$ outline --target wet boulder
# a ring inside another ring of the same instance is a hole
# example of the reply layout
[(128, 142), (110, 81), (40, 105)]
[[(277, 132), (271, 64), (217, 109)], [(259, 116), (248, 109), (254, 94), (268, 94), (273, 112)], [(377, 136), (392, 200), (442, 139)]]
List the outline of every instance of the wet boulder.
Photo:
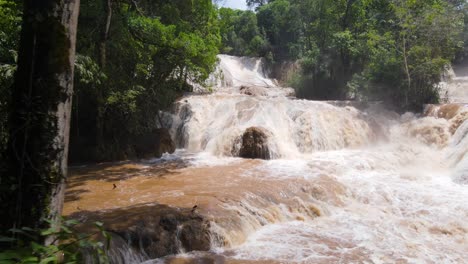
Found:
[(284, 88), (282, 88), (282, 90), (284, 94), (284, 96), (289, 97), (294, 97), (296, 96), (296, 92), (294, 88), (288, 87)]
[(135, 139), (134, 149), (137, 158), (144, 158), (161, 157), (165, 153), (174, 153), (176, 149), (175, 143), (172, 139), (168, 130), (164, 128), (154, 129), (152, 132), (140, 136)]
[(259, 127), (249, 127), (243, 134), (241, 140), (241, 145), (239, 153), (239, 157), (251, 159), (263, 159), (267, 160), (271, 159), (270, 150), (268, 144), (268, 139), (271, 135), (270, 132), (263, 128)]
[(179, 208), (156, 204), (143, 204), (136, 206), (103, 211), (92, 212), (88, 211), (81, 211), (71, 215), (71, 218), (78, 219), (87, 219), (88, 221), (78, 227), (80, 232), (91, 233), (96, 232), (95, 227), (91, 224), (96, 221), (102, 222), (107, 231), (112, 235), (112, 242), (110, 250), (114, 253), (111, 257), (111, 263), (129, 263), (126, 252), (144, 253), (147, 258), (153, 259), (176, 254), (181, 252), (202, 251), (209, 251), (211, 246), (210, 227), (210, 221), (189, 208)]
[(241, 86), (240, 89), (240, 93), (245, 95), (254, 96), (266, 96), (268, 95), (267, 88), (262, 87), (258, 86)]

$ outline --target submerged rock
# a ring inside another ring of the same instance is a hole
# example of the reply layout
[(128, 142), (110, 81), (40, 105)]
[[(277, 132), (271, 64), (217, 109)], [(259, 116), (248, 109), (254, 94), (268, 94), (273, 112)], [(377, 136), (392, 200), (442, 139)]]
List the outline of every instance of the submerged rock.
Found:
[(239, 156), (243, 158), (256, 159), (263, 159), (267, 160), (271, 159), (270, 151), (268, 145), (268, 139), (270, 135), (269, 131), (263, 128), (259, 127), (251, 127), (246, 130), (242, 136), (241, 149), (240, 147)]
[(451, 134), (449, 130), (449, 121), (442, 119), (435, 119), (431, 117), (427, 117), (422, 119), (413, 120), (402, 125), (403, 128), (407, 129), (407, 135), (418, 140), (423, 144), (435, 146), (441, 148), (446, 147), (451, 137)]
[(240, 89), (240, 93), (243, 94), (253, 96), (267, 96), (268, 94), (267, 88), (256, 86), (241, 86)]
[(442, 105), (427, 105), (425, 110), (424, 113), (425, 116), (431, 116), (439, 118), (443, 118), (447, 120), (449, 120), (453, 118), (459, 113), (462, 108), (462, 104), (446, 104)]
[(441, 105), (427, 105), (424, 112), (424, 116), (428, 117), (432, 117), (444, 119), (449, 120), (451, 124), (450, 129), (451, 134), (455, 134), (457, 130), (468, 118), (468, 107), (463, 104), (445, 104)]
[(136, 139), (135, 142), (134, 147), (137, 158), (144, 158), (161, 157), (165, 153), (174, 153), (176, 149), (175, 143), (173, 141), (168, 130), (164, 128), (160, 128), (154, 130), (151, 132), (141, 136)]

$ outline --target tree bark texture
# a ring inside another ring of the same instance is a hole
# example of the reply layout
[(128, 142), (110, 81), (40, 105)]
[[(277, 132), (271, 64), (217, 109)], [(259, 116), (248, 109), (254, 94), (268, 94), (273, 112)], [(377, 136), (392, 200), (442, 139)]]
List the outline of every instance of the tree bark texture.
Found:
[(9, 120), (10, 130), (8, 150), (9, 166), (6, 175), (2, 176), (1, 185), (9, 184), (11, 190), (1, 195), (7, 206), (1, 213), (3, 222), (1, 228), (24, 227), (42, 228), (48, 225), (43, 219), (52, 220), (55, 224), (61, 215), (62, 210), (67, 169), (68, 147), (74, 68), (76, 35), (80, 0), (25, 0), (17, 70), (13, 87), (12, 109)]
[[(105, 14), (104, 18), (104, 22), (102, 28), (101, 27), (100, 39), (98, 43), (98, 50), (99, 64), (101, 71), (105, 71), (106, 66), (107, 62), (107, 43), (109, 39), (109, 36), (113, 12), (112, 7), (112, 0), (101, 0), (103, 5)], [(102, 106), (104, 103), (104, 97), (103, 92), (100, 88), (97, 92), (97, 98), (96, 98), (98, 106), (97, 108), (96, 127), (96, 145), (101, 146), (104, 140), (104, 110)], [(101, 150), (101, 148), (98, 149)]]
[(104, 69), (106, 65), (107, 59), (107, 42), (109, 39), (110, 28), (112, 19), (112, 0), (102, 0), (102, 2), (104, 6), (105, 15), (105, 19), (103, 27), (101, 31), (100, 41), (99, 46), (99, 62), (101, 69)]

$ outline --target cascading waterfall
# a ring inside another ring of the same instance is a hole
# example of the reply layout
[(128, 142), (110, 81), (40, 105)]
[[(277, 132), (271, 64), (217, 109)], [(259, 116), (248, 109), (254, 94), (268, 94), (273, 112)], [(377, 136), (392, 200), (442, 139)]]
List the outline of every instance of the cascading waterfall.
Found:
[(453, 177), (455, 181), (464, 184), (468, 184), (468, 123), (466, 120), (457, 130), (454, 136), (449, 149), (449, 156), (455, 167), (455, 171), (453, 173)]
[[(283, 198), (275, 198), (273, 193), (266, 194), (261, 186), (256, 192), (247, 187), (240, 202), (224, 203), (225, 211), (234, 212), (229, 223), (213, 221), (212, 232), (225, 239), (224, 243), (212, 245), (214, 250), (242, 260), (272, 260), (290, 263), (461, 263), (468, 258), (468, 202), (468, 189), (465, 185), (468, 181), (468, 106), (461, 104), (429, 106), (424, 118), (409, 113), (402, 116), (382, 110), (378, 107), (359, 110), (352, 106), (337, 106), (330, 102), (316, 102), (290, 98), (290, 90), (278, 87), (275, 81), (267, 79), (260, 59), (249, 59), (220, 55), (220, 70), (226, 74), (215, 93), (202, 96), (188, 96), (177, 103), (170, 123), (173, 134), (179, 145), (188, 151), (209, 153), (209, 159), (236, 156), (235, 147), (245, 130), (250, 127), (262, 127), (270, 133), (268, 147), (274, 160), (263, 162), (261, 166), (249, 167), (238, 178), (252, 177), (274, 182), (280, 187), (269, 187), (283, 194)], [(285, 182), (293, 180), (305, 189), (296, 188)]]
[(269, 148), (272, 157), (290, 158), (317, 151), (332, 150), (359, 147), (370, 143), (377, 137), (375, 129), (380, 127), (368, 114), (359, 111), (353, 107), (336, 107), (329, 103), (292, 99), (287, 96), (291, 94), (291, 89), (278, 87), (276, 81), (265, 78), (265, 70), (261, 59), (235, 57), (224, 55), (219, 55), (220, 62), (219, 71), (224, 73), (223, 81), (214, 94), (201, 96), (189, 96), (176, 103), (174, 115), (169, 118), (169, 125), (179, 146), (193, 152), (205, 151), (217, 156), (232, 156), (236, 154), (235, 146), (246, 129), (250, 127), (261, 127), (270, 133)]
[[(118, 184), (126, 186), (119, 193), (106, 194), (107, 203), (99, 203), (100, 208), (93, 208), (96, 203), (80, 204), (81, 208), (88, 210), (107, 210), (145, 203), (167, 204), (172, 208), (191, 208), (196, 203), (196, 214), (210, 222), (208, 231), (211, 244), (210, 252), (185, 253), (187, 236), (182, 227), (189, 227), (189, 223), (177, 223), (175, 237), (180, 247), (174, 256), (151, 260), (144, 263), (445, 263), (465, 263), (468, 258), (468, 107), (462, 104), (428, 106), (423, 116), (408, 113), (401, 116), (374, 104), (364, 108), (349, 102), (318, 102), (294, 99), (291, 89), (279, 87), (276, 81), (268, 78), (268, 73), (261, 59), (236, 57), (221, 55), (217, 76), (210, 78), (216, 86), (212, 94), (186, 96), (176, 103), (172, 112), (164, 114), (164, 119), (181, 151), (153, 162), (160, 163), (178, 161), (185, 165), (181, 168), (172, 169), (163, 177), (149, 177), (151, 164), (143, 166), (141, 176), (127, 178)], [(245, 134), (251, 127), (262, 132), (271, 160), (251, 160), (239, 158)], [(121, 250), (119, 257), (128, 263), (150, 258), (152, 252), (136, 255), (127, 250)], [(100, 181), (91, 181), (87, 199), (94, 199), (92, 188), (99, 188)], [(69, 208), (75, 208), (77, 204), (70, 203)]]
[(273, 152), (272, 156), (285, 158), (296, 157), (304, 153), (311, 153), (315, 151), (339, 149), (349, 147), (358, 147), (370, 143), (371, 139), (375, 137), (374, 133), (366, 120), (366, 116), (352, 107), (340, 108), (326, 103), (301, 100), (293, 100), (283, 97), (274, 98), (266, 97), (256, 97), (241, 95), (226, 95), (214, 94), (206, 96), (196, 96), (185, 99), (177, 104), (176, 120), (172, 126), (172, 131), (181, 146), (192, 152), (205, 151), (217, 156), (232, 156), (232, 148), (245, 130), (250, 127), (263, 127), (272, 134), (269, 149)]
[(243, 85), (266, 87), (277, 87), (277, 81), (268, 78), (268, 69), (266, 69), (264, 59), (247, 57), (237, 57), (226, 55), (218, 55), (219, 64), (214, 74), (212, 74), (209, 80), (210, 84), (214, 86), (218, 89), (221, 88), (228, 88), (239, 87)]

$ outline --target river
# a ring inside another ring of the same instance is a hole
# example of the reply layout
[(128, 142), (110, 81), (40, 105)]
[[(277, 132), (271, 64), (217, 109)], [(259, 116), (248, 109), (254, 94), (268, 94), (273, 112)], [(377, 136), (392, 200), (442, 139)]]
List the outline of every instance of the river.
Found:
[[(386, 110), (378, 104), (357, 104), (350, 102), (321, 102), (296, 99), (290, 89), (279, 87), (276, 81), (268, 78), (261, 59), (235, 57), (220, 55), (220, 66), (212, 84), (215, 89), (213, 93), (188, 95), (177, 102), (172, 111), (164, 114), (164, 120), (179, 148), (174, 154), (166, 154), (160, 159), (115, 163), (72, 168), (63, 214), (84, 220), (102, 220), (115, 234), (116, 239), (110, 257), (114, 263), (381, 263), (465, 263), (468, 258), (468, 115), (468, 106), (462, 102), (427, 107), (424, 116), (408, 113), (401, 115)], [(242, 135), (249, 128), (260, 128), (265, 137), (264, 147), (270, 160), (238, 158), (242, 150)], [(169, 250), (170, 256), (160, 257)], [(455, 80), (458, 87), (463, 79)], [(163, 214), (172, 215), (169, 221)]]

